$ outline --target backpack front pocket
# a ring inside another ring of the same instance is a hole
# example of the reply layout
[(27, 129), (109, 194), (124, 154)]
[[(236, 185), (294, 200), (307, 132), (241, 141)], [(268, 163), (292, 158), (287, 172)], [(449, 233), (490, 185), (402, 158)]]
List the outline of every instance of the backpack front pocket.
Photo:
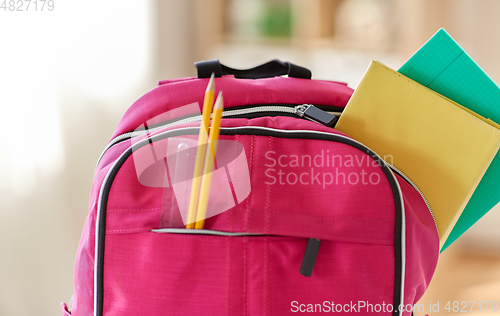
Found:
[[(177, 310), (193, 312), (192, 307), (209, 306), (218, 315), (242, 309), (252, 315), (294, 313), (308, 306), (321, 306), (324, 311), (359, 300), (375, 306), (389, 305), (396, 306), (402, 301), (404, 270), (404, 211), (400, 188), (396, 178), (384, 162), (366, 147), (342, 135), (313, 131), (280, 130), (266, 127), (247, 126), (221, 129), (221, 139), (238, 141), (244, 146), (251, 186), (251, 193), (234, 207), (206, 220), (205, 229), (227, 233), (243, 232), (243, 236), (222, 236), (171, 232), (162, 234), (150, 231), (159, 229), (166, 195), (173, 196), (173, 188), (146, 187), (139, 182), (132, 154), (170, 137), (196, 135), (198, 128), (185, 128), (161, 133), (137, 142), (121, 156), (110, 170), (101, 190), (97, 225), (96, 290), (98, 309), (112, 315), (127, 312), (115, 306), (134, 305), (136, 297), (161, 303), (147, 308), (154, 315), (159, 304)], [(299, 273), (309, 237), (321, 240), (312, 275), (307, 277)], [(106, 305), (109, 301), (122, 303)], [(113, 311), (106, 308), (113, 305)]]

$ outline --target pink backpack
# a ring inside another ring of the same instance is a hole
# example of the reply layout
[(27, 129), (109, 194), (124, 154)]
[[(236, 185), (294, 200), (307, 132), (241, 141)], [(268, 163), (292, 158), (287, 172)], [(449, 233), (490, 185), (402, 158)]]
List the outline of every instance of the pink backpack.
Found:
[[(290, 315), (298, 312), (319, 313), (327, 312), (388, 315), (408, 315), (427, 288), (438, 261), (439, 243), (435, 221), (425, 199), (412, 182), (367, 147), (332, 127), (354, 91), (344, 83), (311, 79), (311, 72), (304, 68), (275, 60), (250, 70), (231, 69), (214, 60), (197, 64), (198, 77), (161, 81), (158, 86), (135, 102), (124, 115), (97, 165), (87, 217), (78, 250), (75, 271), (75, 291), (70, 308), (63, 304), (63, 315), (85, 316), (188, 315)], [(205, 222), (204, 230), (185, 229), (181, 214), (186, 205), (182, 192), (189, 186), (191, 170), (179, 166), (192, 158), (198, 135), (204, 93), (212, 71), (215, 75), (216, 91), (223, 90), (224, 110), (210, 200), (215, 205)]]

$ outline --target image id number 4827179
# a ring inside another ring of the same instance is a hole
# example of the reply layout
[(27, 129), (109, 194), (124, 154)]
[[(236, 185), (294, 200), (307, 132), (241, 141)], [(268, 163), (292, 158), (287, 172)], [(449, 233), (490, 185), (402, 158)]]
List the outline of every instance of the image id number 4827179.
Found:
[(0, 0), (1, 4), (0, 7), (0, 11), (25, 11), (23, 12), (32, 11), (54, 11), (54, 0)]

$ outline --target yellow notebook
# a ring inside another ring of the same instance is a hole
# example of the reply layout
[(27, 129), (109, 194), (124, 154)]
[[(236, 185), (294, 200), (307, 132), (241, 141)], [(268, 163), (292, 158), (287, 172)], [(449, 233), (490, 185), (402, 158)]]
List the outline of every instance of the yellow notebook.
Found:
[(376, 61), (372, 61), (362, 80), (352, 96), (335, 128), (365, 144), (411, 179), (423, 193), (430, 205), (437, 223), (441, 248), (500, 146), (500, 130), (498, 124), (486, 119)]

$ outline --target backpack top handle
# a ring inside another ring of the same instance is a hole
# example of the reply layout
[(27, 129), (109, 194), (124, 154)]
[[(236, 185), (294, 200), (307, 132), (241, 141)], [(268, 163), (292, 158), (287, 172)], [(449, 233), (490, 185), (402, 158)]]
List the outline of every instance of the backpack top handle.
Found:
[(196, 62), (195, 65), (197, 69), (198, 78), (209, 78), (213, 72), (217, 78), (223, 75), (234, 75), (235, 78), (244, 79), (254, 79), (269, 78), (277, 76), (286, 75), (290, 77), (306, 79), (311, 79), (312, 75), (311, 71), (309, 69), (287, 62), (283, 62), (276, 59), (255, 67), (247, 69), (234, 69), (221, 64), (218, 59)]

